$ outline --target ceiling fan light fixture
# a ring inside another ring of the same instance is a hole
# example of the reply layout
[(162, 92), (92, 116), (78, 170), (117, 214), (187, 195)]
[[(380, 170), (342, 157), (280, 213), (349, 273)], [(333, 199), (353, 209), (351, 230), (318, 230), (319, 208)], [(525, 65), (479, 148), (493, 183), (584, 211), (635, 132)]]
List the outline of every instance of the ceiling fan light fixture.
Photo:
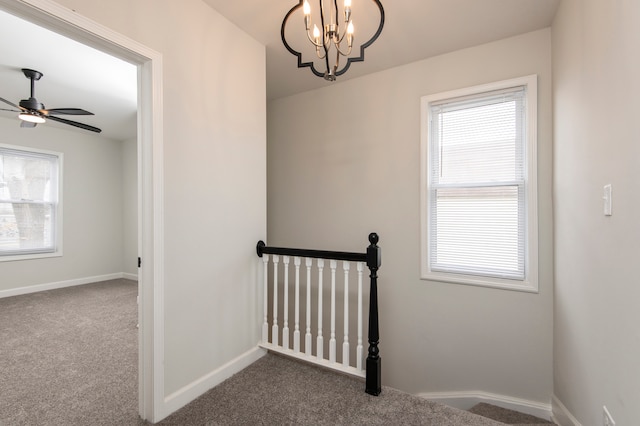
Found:
[(42, 116), (29, 112), (23, 112), (18, 115), (18, 116), (21, 120), (32, 123), (41, 124), (46, 122), (46, 121)]

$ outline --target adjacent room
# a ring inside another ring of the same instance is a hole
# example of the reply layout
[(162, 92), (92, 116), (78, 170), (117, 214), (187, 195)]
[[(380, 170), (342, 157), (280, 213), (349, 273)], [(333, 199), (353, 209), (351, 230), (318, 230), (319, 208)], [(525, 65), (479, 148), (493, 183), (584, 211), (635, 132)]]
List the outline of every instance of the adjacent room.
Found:
[[(2, 248), (0, 290), (2, 324), (2, 399), (0, 403), (1, 423), (22, 422), (21, 412), (41, 413), (58, 404), (74, 406), (80, 388), (97, 399), (104, 395), (104, 386), (117, 378), (131, 384), (119, 390), (134, 401), (132, 412), (137, 408), (137, 262), (138, 258), (137, 71), (135, 66), (0, 10), (0, 28), (3, 57), (0, 73), (4, 100), (0, 114), (0, 239)], [(50, 114), (45, 121), (22, 126), (14, 109), (31, 99)], [(21, 44), (13, 43), (14, 34), (29, 34)], [(114, 352), (118, 347), (129, 351)]]

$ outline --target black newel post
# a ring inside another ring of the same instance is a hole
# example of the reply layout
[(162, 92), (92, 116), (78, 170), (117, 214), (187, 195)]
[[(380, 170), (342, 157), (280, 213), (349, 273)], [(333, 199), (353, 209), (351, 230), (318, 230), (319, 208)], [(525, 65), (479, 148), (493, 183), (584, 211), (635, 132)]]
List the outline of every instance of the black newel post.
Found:
[(368, 342), (369, 342), (368, 355), (366, 362), (366, 393), (378, 396), (381, 392), (381, 360), (378, 347), (379, 339), (378, 310), (377, 287), (377, 271), (381, 264), (381, 250), (377, 245), (379, 238), (376, 233), (371, 233), (369, 237), (370, 246), (367, 249), (367, 265), (370, 270), (370, 296), (369, 319)]

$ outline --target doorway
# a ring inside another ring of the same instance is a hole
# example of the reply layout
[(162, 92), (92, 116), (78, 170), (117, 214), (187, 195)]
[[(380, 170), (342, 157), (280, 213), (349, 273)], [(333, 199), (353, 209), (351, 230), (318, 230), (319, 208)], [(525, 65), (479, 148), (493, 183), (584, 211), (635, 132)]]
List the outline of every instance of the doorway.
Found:
[(163, 332), (163, 301), (162, 296), (163, 270), (155, 260), (163, 258), (163, 242), (162, 159), (161, 57), (158, 53), (101, 26), (55, 3), (41, 0), (0, 0), (0, 9), (47, 29), (135, 65), (138, 71), (137, 149), (138, 187), (137, 203), (138, 207), (138, 257), (142, 260), (138, 269), (138, 289), (139, 303), (138, 308), (139, 330), (138, 336), (139, 394), (139, 413), (142, 418), (153, 422), (161, 417), (164, 399), (164, 379), (162, 366)]

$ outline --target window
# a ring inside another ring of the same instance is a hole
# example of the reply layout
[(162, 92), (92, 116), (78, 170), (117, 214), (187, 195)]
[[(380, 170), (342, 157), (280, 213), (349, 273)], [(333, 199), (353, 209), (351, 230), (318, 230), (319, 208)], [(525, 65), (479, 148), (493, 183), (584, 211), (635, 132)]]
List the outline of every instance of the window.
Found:
[(59, 201), (62, 154), (5, 145), (0, 145), (0, 261), (13, 260), (61, 255), (61, 207)]
[(421, 270), (423, 279), (537, 292), (537, 207), (536, 168), (537, 86), (536, 75), (512, 80), (429, 96), (422, 97), (422, 166), (421, 199), (422, 241)]

